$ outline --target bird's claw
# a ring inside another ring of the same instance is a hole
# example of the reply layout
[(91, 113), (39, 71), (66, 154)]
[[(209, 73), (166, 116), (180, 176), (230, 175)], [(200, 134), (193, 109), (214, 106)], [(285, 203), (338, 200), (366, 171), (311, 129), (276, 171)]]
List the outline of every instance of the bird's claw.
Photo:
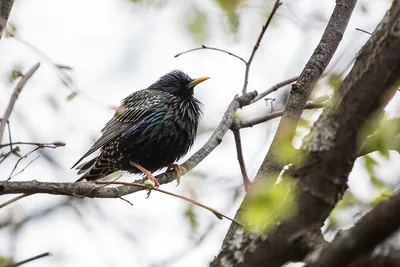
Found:
[(172, 165), (168, 165), (168, 169), (167, 171), (171, 169), (173, 169), (175, 171), (177, 178), (177, 185), (176, 185), (177, 187), (180, 183), (181, 176), (182, 176), (187, 173), (187, 170), (182, 166), (178, 164), (170, 164)]
[(130, 161), (130, 164), (135, 167), (139, 170), (144, 174), (145, 174), (148, 179), (149, 180), (145, 181), (145, 185), (149, 187), (147, 195), (147, 199), (150, 195), (153, 187), (157, 187), (156, 188), (160, 186), (160, 184), (156, 178), (155, 178), (151, 172), (137, 163), (132, 161)]

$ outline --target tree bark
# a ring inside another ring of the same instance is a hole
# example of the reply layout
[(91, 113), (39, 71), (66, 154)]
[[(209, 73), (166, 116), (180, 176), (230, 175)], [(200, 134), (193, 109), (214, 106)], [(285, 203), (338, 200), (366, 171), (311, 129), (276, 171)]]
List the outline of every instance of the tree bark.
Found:
[[(361, 129), (376, 111), (380, 111), (388, 101), (387, 95), (400, 77), (400, 4), (394, 3), (370, 39), (362, 49), (352, 69), (343, 82), (332, 100), (323, 112), (312, 128), (302, 147), (304, 158), (303, 163), (292, 168), (289, 173), (296, 182), (295, 197), (291, 211), (290, 216), (276, 222), (276, 227), (268, 232), (261, 235), (244, 233), (244, 230), (232, 225), (223, 243), (221, 251), (215, 259), (211, 262), (210, 266), (244, 266), (248, 267), (259, 266), (280, 266), (290, 261), (301, 261), (307, 253), (315, 249), (313, 242), (306, 242), (310, 233), (318, 231), (347, 188), (347, 179), (366, 136), (361, 136)], [(236, 216), (236, 220), (241, 221), (241, 211), (246, 208), (246, 197)]]

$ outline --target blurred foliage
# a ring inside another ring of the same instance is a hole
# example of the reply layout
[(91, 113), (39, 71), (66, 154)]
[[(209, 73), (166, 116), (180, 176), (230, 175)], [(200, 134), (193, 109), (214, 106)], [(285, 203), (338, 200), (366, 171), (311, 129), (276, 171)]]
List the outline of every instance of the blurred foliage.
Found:
[(376, 198), (375, 199), (375, 200), (370, 203), (370, 205), (372, 208), (379, 204), (381, 202), (388, 199), (390, 197), (395, 193), (391, 190), (386, 190), (388, 191), (383, 192)]
[(341, 226), (337, 218), (337, 213), (342, 210), (349, 207), (362, 205), (362, 202), (356, 197), (354, 195), (351, 191), (347, 190), (342, 198), (335, 207), (333, 211), (332, 211), (325, 224), (326, 228), (325, 233), (338, 230)]
[[(282, 130), (283, 134), (279, 137), (281, 140), (281, 146), (279, 147), (279, 151), (277, 151), (277, 160), (281, 162), (282, 164), (286, 165), (290, 163), (293, 163), (300, 164), (299, 160), (303, 159), (306, 157), (301, 157), (300, 158), (301, 154), (300, 150), (294, 149), (292, 142), (292, 137), (289, 133), (289, 131)], [(286, 127), (290, 127), (290, 122), (283, 126)], [(285, 133), (288, 132), (288, 134)]]
[(328, 85), (333, 89), (336, 91), (340, 86), (342, 84), (343, 80), (341, 76), (335, 73), (334, 73), (328, 76)]
[(15, 33), (17, 30), (16, 26), (13, 24), (9, 22), (7, 24), (7, 30), (5, 32), (5, 37), (12, 37)]
[(207, 18), (207, 14), (203, 11), (199, 9), (196, 7), (192, 7), (186, 14), (186, 25), (187, 29), (195, 40), (195, 42), (199, 43), (203, 43), (207, 40), (208, 36), (207, 32), (207, 27), (208, 23)]
[(222, 8), (226, 15), (232, 32), (235, 33), (237, 32), (239, 24), (239, 21), (238, 8), (246, 1), (242, 0), (215, 0), (218, 5)]
[(0, 257), (0, 266), (5, 266), (7, 264), (12, 264), (16, 262), (13, 261), (8, 261), (10, 260), (5, 257), (1, 256)]
[(363, 131), (364, 133), (368, 133), (373, 132), (373, 134), (368, 137), (369, 142), (365, 145), (363, 149), (368, 150), (374, 151), (376, 150), (380, 152), (380, 154), (386, 158), (389, 158), (389, 150), (395, 148), (399, 141), (400, 125), (400, 118), (389, 119), (385, 116), (381, 121), (377, 130), (371, 129), (371, 127), (374, 127), (374, 124), (367, 125)]
[(388, 192), (389, 188), (376, 176), (375, 171), (375, 167), (379, 164), (369, 155), (367, 155), (363, 157), (365, 169), (367, 170), (370, 180), (371, 184), (378, 190), (381, 192)]
[(366, 6), (363, 2), (361, 5), (360, 3), (360, 9), (363, 14), (367, 14), (369, 11), (367, 5)]
[(148, 5), (157, 6), (159, 7), (164, 5), (166, 2), (166, 0), (130, 0), (132, 3), (137, 4), (144, 4)]
[(188, 205), (187, 208), (184, 213), (185, 216), (190, 225), (192, 233), (193, 234), (197, 232), (198, 226), (198, 222), (197, 217), (194, 211), (193, 206), (194, 205)]
[(293, 183), (290, 177), (284, 177), (280, 182), (274, 186), (275, 179), (265, 179), (258, 182), (257, 186), (253, 186), (248, 194), (248, 198), (245, 204), (245, 208), (243, 210), (242, 219), (248, 231), (256, 231), (263, 232), (272, 230), (277, 223), (282, 220), (292, 212), (293, 202), (294, 198), (293, 191)]

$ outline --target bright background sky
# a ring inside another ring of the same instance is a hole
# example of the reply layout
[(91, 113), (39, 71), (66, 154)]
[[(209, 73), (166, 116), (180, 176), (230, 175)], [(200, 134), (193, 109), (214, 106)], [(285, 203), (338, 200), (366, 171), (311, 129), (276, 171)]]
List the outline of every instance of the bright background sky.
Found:
[[(23, 90), (10, 119), (14, 141), (52, 142), (58, 140), (65, 141), (66, 147), (49, 150), (13, 180), (72, 181), (78, 179), (71, 167), (99, 136), (100, 130), (114, 112), (106, 106), (117, 106), (122, 98), (134, 91), (147, 87), (159, 77), (175, 68), (185, 70), (191, 77), (208, 76), (213, 77), (196, 88), (196, 95), (204, 104), (204, 114), (200, 133), (189, 156), (202, 146), (210, 136), (234, 95), (241, 92), (244, 73), (244, 64), (232, 57), (211, 51), (199, 51), (173, 58), (176, 53), (204, 44), (228, 50), (245, 58), (249, 55), (273, 1), (247, 1), (239, 9), (240, 25), (236, 34), (230, 33), (224, 12), (213, 0), (170, 0), (161, 5), (134, 4), (127, 0), (34, 0), (17, 0), (8, 21), (17, 27), (17, 36), (42, 51), (56, 63), (73, 67), (72, 76), (81, 93), (70, 102), (65, 99), (72, 92), (62, 84), (57, 73), (43, 57), (14, 38), (3, 38), (0, 42), (0, 113), (4, 110), (14, 87), (8, 80), (9, 73), (17, 66), (24, 72), (37, 62), (42, 62), (41, 67)], [(220, 221), (208, 211), (194, 207), (199, 229), (193, 234), (185, 212), (189, 205), (181, 200), (154, 192), (149, 199), (145, 199), (146, 193), (141, 192), (125, 197), (133, 203), (133, 207), (121, 200), (77, 199), (72, 202), (73, 207), (63, 207), (24, 226), (14, 235), (9, 227), (0, 230), (0, 256), (14, 256), (18, 261), (46, 251), (52, 252), (54, 256), (30, 265), (51, 266), (204, 266), (217, 254), (230, 223), (225, 220)], [(251, 69), (249, 89), (261, 91), (276, 83), (299, 74), (318, 42), (336, 1), (284, 0), (260, 47)], [(242, 182), (232, 134), (228, 132), (220, 146), (194, 170), (183, 178), (179, 188), (173, 183), (161, 187), (166, 190), (192, 197), (232, 217), (243, 197)], [(360, 0), (353, 15), (338, 51), (332, 62), (334, 70), (342, 71), (368, 39), (368, 35), (354, 29), (358, 27), (372, 32), (390, 5), (388, 0)], [(247, 168), (251, 177), (256, 173), (267, 151), (278, 120), (241, 131)], [(0, 220), (18, 220), (64, 201), (65, 197), (37, 195), (22, 200), (0, 211)], [(358, 160), (351, 175), (349, 184), (353, 193), (364, 201), (371, 201), (378, 194), (370, 185), (367, 175)], [(400, 155), (392, 153), (389, 161), (379, 157), (379, 177), (395, 185), (400, 180)], [(207, 20), (204, 30), (206, 39), (200, 42), (187, 29), (186, 24), (195, 14), (196, 10), (206, 14)], [(264, 101), (238, 112), (244, 118), (270, 112)], [(0, 177), (7, 178), (16, 161), (16, 157), (11, 157), (1, 165)], [(388, 107), (391, 116), (400, 116), (398, 95)], [(326, 83), (320, 82), (318, 96), (331, 92)], [(344, 226), (352, 221), (353, 211), (341, 216)], [(193, 245), (204, 233), (209, 233), (198, 247)], [(139, 177), (126, 174), (122, 179), (133, 180)], [(23, 153), (29, 152), (29, 147), (21, 147)], [(302, 138), (296, 138), (295, 143), (300, 144)], [(50, 157), (54, 162), (50, 163), (44, 156)], [(20, 166), (24, 166), (30, 160), (25, 160)], [(10, 198), (2, 196), (2, 202)], [(318, 112), (311, 116), (316, 119)]]

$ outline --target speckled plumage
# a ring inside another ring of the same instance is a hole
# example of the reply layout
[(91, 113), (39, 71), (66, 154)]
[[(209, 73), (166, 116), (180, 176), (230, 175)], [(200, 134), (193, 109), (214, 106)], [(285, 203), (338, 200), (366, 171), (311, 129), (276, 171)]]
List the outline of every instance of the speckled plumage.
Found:
[(140, 171), (131, 165), (130, 161), (135, 162), (152, 172), (172, 164), (186, 154), (192, 145), (196, 136), (199, 120), (201, 116), (201, 104), (193, 95), (193, 87), (207, 78), (202, 78), (194, 80), (181, 71), (175, 70), (165, 75), (146, 89), (135, 92), (124, 99), (113, 117), (102, 130), (102, 135), (89, 150), (73, 167), (95, 151), (100, 150), (99, 156), (78, 166), (78, 174), (84, 173), (78, 180), (95, 180), (119, 170), (123, 170), (133, 173), (140, 173)]

